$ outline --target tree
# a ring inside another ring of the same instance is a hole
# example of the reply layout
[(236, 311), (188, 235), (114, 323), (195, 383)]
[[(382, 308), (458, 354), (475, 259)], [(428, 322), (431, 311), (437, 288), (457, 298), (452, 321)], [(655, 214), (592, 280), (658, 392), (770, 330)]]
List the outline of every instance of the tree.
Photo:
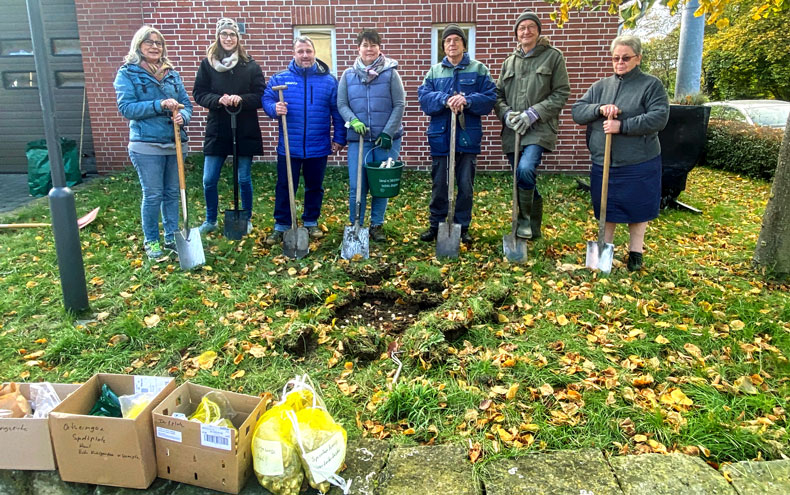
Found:
[[(754, 258), (755, 265), (767, 274), (783, 277), (790, 276), (790, 118), (782, 142), (779, 161), (772, 188), (772, 195), (763, 219), (763, 223)], [(622, 0), (545, 0), (557, 5), (557, 9), (552, 15), (552, 19), (560, 26), (569, 20), (569, 11), (587, 8), (605, 8), (612, 14), (621, 13), (627, 26), (633, 25), (641, 12), (642, 1), (652, 0), (637, 0), (632, 4), (620, 10)], [(709, 15), (707, 22), (723, 29), (729, 24), (729, 19), (724, 10), (729, 6), (746, 3), (744, 0), (699, 0), (700, 6), (695, 15)], [(750, 22), (757, 23), (776, 15), (785, 15), (790, 8), (790, 0), (757, 0), (750, 10)], [(668, 7), (676, 10), (679, 5), (685, 4), (689, 0), (669, 0)]]
[(754, 98), (758, 97), (790, 100), (790, 54), (787, 49), (790, 44), (790, 16), (773, 16), (755, 23), (751, 18), (749, 3), (731, 9), (732, 25), (710, 35), (706, 40), (704, 55), (705, 78), (710, 94), (718, 99)]
[(674, 89), (677, 67), (677, 59), (679, 44), (679, 38), (680, 28), (678, 27), (672, 31), (665, 37), (653, 39), (643, 44), (643, 55), (642, 66), (645, 71), (659, 78), (669, 94), (674, 94)]

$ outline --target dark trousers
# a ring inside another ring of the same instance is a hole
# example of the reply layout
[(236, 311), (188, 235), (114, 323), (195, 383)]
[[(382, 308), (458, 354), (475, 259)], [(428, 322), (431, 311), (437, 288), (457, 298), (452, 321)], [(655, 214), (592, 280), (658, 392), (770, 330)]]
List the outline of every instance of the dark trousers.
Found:
[[(303, 224), (307, 227), (316, 226), (320, 215), (324, 193), (323, 183), (327, 162), (327, 156), (322, 157), (301, 159), (292, 157), (291, 164), (294, 192), (296, 193), (300, 180), (300, 174), (304, 175), (305, 188), (304, 209), (302, 216)], [(275, 192), (275, 206), (274, 210), (275, 230), (284, 231), (291, 228), (291, 218), (287, 180), (286, 157), (278, 154), (277, 165), (278, 176)]]
[[(455, 157), (455, 183), (457, 187), (455, 210), (453, 222), (461, 225), (463, 230), (468, 229), (470, 223), (473, 203), (474, 180), (476, 168), (476, 154), (458, 152)], [(448, 178), (449, 156), (432, 156), (432, 190), (430, 206), (430, 221), (431, 227), (437, 228), (439, 223), (446, 222), (449, 208), (448, 195)]]

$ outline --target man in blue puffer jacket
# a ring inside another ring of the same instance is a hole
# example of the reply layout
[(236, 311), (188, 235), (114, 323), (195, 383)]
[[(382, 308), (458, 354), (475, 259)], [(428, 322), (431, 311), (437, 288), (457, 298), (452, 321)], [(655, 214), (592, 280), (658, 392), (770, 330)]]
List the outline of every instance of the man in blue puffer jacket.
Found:
[[(267, 115), (275, 119), (285, 116), (287, 122), (291, 164), (294, 182), (294, 190), (298, 188), (300, 171), (303, 171), (305, 182), (305, 196), (302, 220), (312, 239), (324, 236), (318, 225), (324, 192), (323, 182), (328, 156), (341, 150), (346, 145), (346, 132), (343, 119), (337, 110), (337, 81), (326, 63), (316, 59), (314, 44), (308, 36), (298, 36), (294, 43), (294, 57), (287, 69), (271, 77), (262, 98), (263, 108)], [(278, 149), (278, 176), (275, 193), (274, 232), (266, 240), (267, 244), (272, 245), (282, 242), (284, 232), (292, 228), (288, 192), (286, 162), (282, 123), (280, 123)], [(284, 103), (279, 103), (279, 94), (271, 88), (286, 84), (288, 88), (284, 93)], [(330, 134), (330, 127), (334, 129), (333, 138)]]
[(458, 188), (455, 212), (453, 222), (460, 224), (462, 229), (461, 240), (467, 245), (473, 241), (468, 231), (471, 219), (476, 158), (481, 150), (482, 129), (481, 118), (492, 110), (496, 100), (495, 85), (486, 66), (470, 57), (466, 50), (466, 35), (458, 25), (450, 24), (442, 32), (442, 43), (446, 55), (441, 62), (431, 67), (418, 91), (419, 100), (423, 112), (431, 117), (427, 132), (432, 158), (432, 193), (430, 205), (430, 227), (419, 236), (425, 242), (436, 240), (439, 222), (446, 222), (448, 211), (448, 162), (450, 143), (450, 120), (454, 113), (462, 113), (464, 125), (457, 125), (456, 135), (455, 178)]

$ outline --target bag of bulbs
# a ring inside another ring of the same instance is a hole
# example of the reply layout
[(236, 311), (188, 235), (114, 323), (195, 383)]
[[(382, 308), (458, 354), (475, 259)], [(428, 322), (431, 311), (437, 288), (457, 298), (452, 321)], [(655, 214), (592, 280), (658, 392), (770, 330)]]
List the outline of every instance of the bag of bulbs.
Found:
[(306, 374), (290, 381), (284, 386), (281, 401), (267, 411), (259, 420), (254, 431), (252, 447), (253, 467), (260, 484), (274, 495), (295, 495), (299, 492), (306, 473), (309, 485), (323, 493), (327, 493), (333, 483), (347, 494), (351, 484), (337, 474), (341, 469), (345, 460), (347, 433), (330, 415)]

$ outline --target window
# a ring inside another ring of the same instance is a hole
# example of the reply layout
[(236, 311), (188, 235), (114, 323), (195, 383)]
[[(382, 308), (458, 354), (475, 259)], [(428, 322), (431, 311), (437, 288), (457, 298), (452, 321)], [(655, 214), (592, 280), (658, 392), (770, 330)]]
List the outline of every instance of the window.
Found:
[(56, 87), (61, 88), (83, 88), (85, 85), (83, 72), (71, 71), (57, 71), (55, 73)]
[(313, 41), (316, 52), (316, 58), (324, 62), (329, 66), (332, 73), (337, 76), (336, 59), (336, 45), (335, 30), (334, 26), (298, 26), (294, 28), (294, 36), (308, 36)]
[[(445, 55), (441, 39), (442, 41), (441, 35), (444, 29), (449, 24), (438, 24), (432, 26), (431, 51), (432, 56), (431, 63), (432, 65), (442, 61)], [(458, 24), (467, 36), (467, 43), (466, 50), (469, 54), (470, 58), (475, 58), (475, 26), (470, 24)]]
[(9, 39), (5, 40), (0, 40), (0, 56), (33, 56), (32, 40), (27, 39)]
[(37, 77), (35, 72), (4, 72), (2, 77), (3, 79), (3, 84), (6, 89), (33, 89), (37, 88)]
[(56, 56), (71, 56), (76, 55), (81, 56), (80, 39), (52, 39), (51, 44), (52, 54)]

